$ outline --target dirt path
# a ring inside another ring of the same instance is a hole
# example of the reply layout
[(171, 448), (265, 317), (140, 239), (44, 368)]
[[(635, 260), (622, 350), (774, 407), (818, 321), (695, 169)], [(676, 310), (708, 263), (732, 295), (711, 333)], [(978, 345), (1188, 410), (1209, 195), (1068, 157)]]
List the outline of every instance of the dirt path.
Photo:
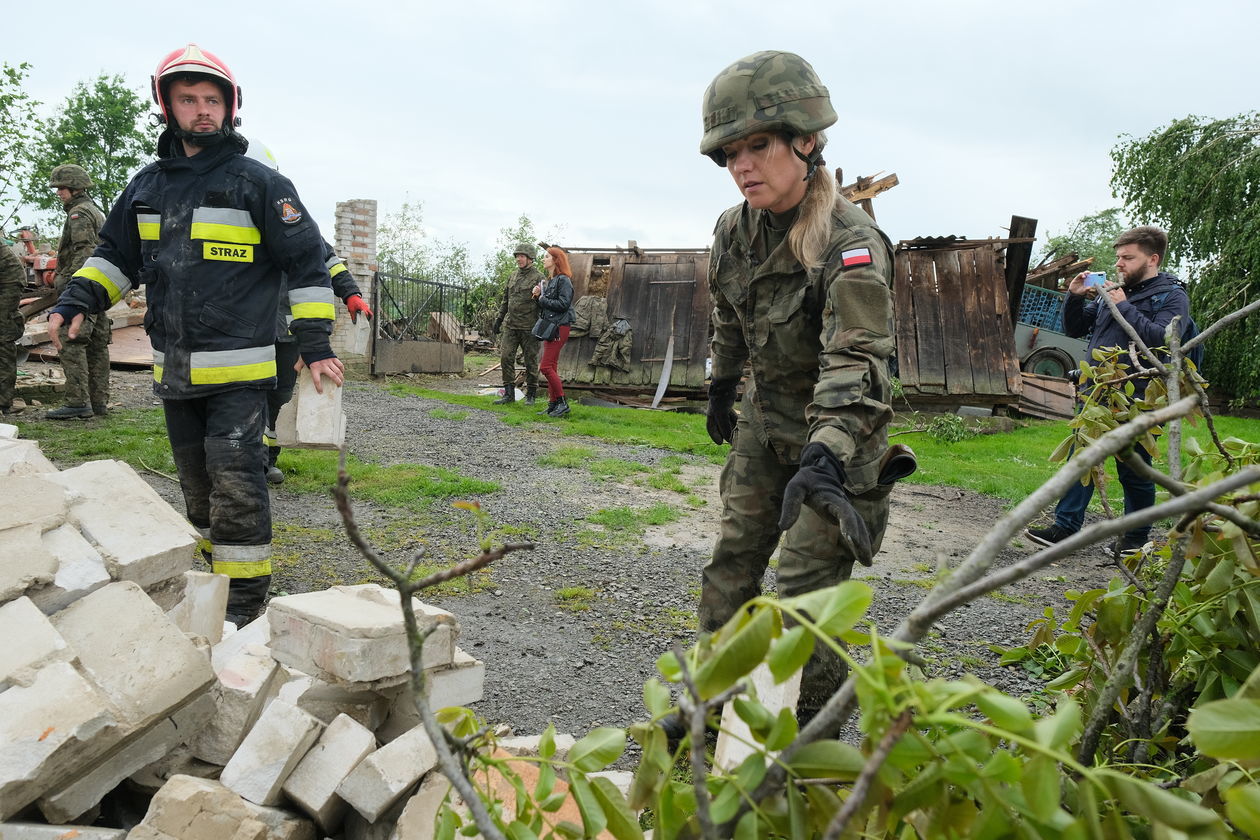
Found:
[[(381, 383), (358, 382), (349, 384), (345, 401), (355, 456), (382, 464), (411, 463), (454, 468), (464, 475), (498, 482), (502, 489), (479, 500), (504, 533), (537, 539), (537, 550), (513, 554), (495, 566), (483, 588), (471, 594), (437, 594), (427, 599), (455, 613), (462, 623), (460, 646), (487, 664), (486, 697), (473, 707), (488, 720), (531, 734), (553, 722), (560, 731), (581, 734), (598, 725), (622, 725), (644, 716), (640, 690), (662, 652), (693, 639), (700, 570), (709, 554), (721, 509), (717, 497), (718, 466), (688, 458), (677, 477), (706, 504), (694, 509), (678, 494), (632, 481), (599, 481), (586, 469), (539, 466), (539, 458), (564, 447), (585, 446), (598, 456), (657, 467), (671, 452), (562, 436), (552, 424), (505, 425), (496, 415), (424, 398), (389, 394)], [(872, 615), (885, 633), (921, 598), (940, 564), (956, 565), (1004, 510), (1001, 500), (945, 487), (901, 484), (893, 494), (890, 529), (873, 566), (856, 572), (876, 590)], [(1015, 645), (1027, 640), (1026, 625), (1050, 604), (1063, 611), (1063, 591), (1104, 585), (1109, 576), (1102, 553), (1085, 551), (1004, 592), (983, 598), (940, 623), (922, 649), (934, 675), (957, 675), (967, 670), (1017, 696), (1036, 686), (1020, 669), (996, 667), (990, 644)], [(374, 579), (346, 538), (329, 497), (296, 494), (283, 487), (274, 493), (277, 568), (273, 592), (296, 592)], [(386, 554), (400, 561), (422, 548), (435, 563), (470, 556), (476, 546), (469, 515), (439, 502), (424, 514), (410, 514), (356, 501), (359, 520)], [(662, 501), (685, 513), (679, 520), (635, 535), (606, 537), (584, 520), (612, 507), (644, 508)], [(425, 381), (426, 386), (472, 394), (493, 381), (455, 380)], [(148, 405), (143, 379), (120, 381), (125, 402)], [(182, 510), (177, 486), (152, 475), (152, 486)], [(1003, 552), (1003, 563), (1026, 555), (1029, 547), (1017, 543)]]

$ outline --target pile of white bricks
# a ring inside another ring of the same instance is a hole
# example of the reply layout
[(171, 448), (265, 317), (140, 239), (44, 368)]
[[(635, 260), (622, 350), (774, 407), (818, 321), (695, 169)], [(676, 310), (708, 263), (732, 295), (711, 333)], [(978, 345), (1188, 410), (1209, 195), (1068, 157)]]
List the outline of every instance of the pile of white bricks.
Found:
[[(192, 570), (197, 533), (125, 463), (99, 460), (60, 472), (11, 426), (0, 425), (0, 671), (0, 839), (60, 837), (171, 840), (346, 838), (350, 840), (431, 838), (434, 814), (449, 790), (408, 688), (409, 656), (397, 592), (370, 584), (274, 598), (262, 618), (224, 637), (227, 578)], [(457, 648), (458, 626), (451, 614), (415, 601), (420, 627), (436, 627), (423, 648), (432, 708), (474, 703), (483, 695), (484, 665)], [(153, 795), (144, 821), (130, 830), (93, 827), (103, 799), (120, 786), (131, 795)]]

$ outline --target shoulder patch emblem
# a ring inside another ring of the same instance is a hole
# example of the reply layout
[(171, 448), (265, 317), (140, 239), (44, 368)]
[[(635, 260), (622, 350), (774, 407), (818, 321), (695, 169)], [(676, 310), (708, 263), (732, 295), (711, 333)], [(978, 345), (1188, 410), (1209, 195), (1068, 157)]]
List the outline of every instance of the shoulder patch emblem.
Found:
[(80, 214), (76, 213), (73, 213), (70, 215), (70, 219), (76, 219), (80, 218)]
[(841, 252), (842, 265), (844, 269), (859, 266), (872, 264), (873, 260), (869, 248), (858, 248)]
[(283, 223), (291, 225), (299, 223), (303, 218), (303, 213), (299, 204), (293, 197), (276, 200), (275, 205), (280, 218)]

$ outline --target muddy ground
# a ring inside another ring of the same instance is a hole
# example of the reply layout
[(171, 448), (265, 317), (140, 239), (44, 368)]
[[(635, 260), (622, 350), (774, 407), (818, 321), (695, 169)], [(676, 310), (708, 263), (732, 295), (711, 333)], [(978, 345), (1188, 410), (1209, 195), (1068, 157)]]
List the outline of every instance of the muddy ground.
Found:
[[(426, 599), (458, 615), (461, 625), (460, 646), (486, 663), (485, 698), (472, 708), (491, 722), (508, 724), (518, 733), (538, 733), (550, 722), (563, 732), (581, 734), (598, 725), (623, 725), (645, 716), (640, 690), (662, 652), (693, 639), (700, 570), (708, 555), (718, 522), (717, 467), (700, 458), (685, 458), (678, 475), (687, 493), (646, 486), (647, 471), (619, 480), (599, 480), (586, 468), (541, 466), (538, 458), (575, 444), (596, 451), (596, 457), (636, 462), (656, 471), (671, 453), (641, 446), (619, 446), (561, 434), (558, 421), (510, 427), (493, 414), (420, 397), (390, 394), (384, 382), (348, 382), (345, 398), (351, 453), (368, 462), (449, 467), (466, 476), (497, 482), (502, 489), (479, 498), (502, 539), (536, 539), (537, 549), (505, 557), (470, 593), (457, 586)], [(873, 566), (856, 572), (876, 590), (872, 616), (886, 633), (925, 593), (938, 566), (958, 563), (1004, 510), (1004, 501), (948, 487), (902, 484), (893, 492), (890, 528)], [(1075, 556), (997, 594), (981, 599), (942, 621), (922, 649), (934, 675), (955, 675), (968, 671), (1017, 696), (1032, 692), (1038, 684), (1019, 668), (998, 668), (990, 645), (1018, 645), (1028, 639), (1027, 624), (1048, 605), (1063, 606), (1063, 591), (1104, 585), (1110, 575), (1101, 548)], [(298, 494), (283, 486), (273, 492), (277, 563), (272, 595), (377, 579), (347, 540), (330, 496)], [(386, 555), (400, 562), (422, 549), (435, 564), (475, 554), (472, 517), (446, 500), (417, 514), (357, 500), (360, 523)], [(610, 508), (645, 508), (660, 501), (683, 514), (677, 521), (637, 533), (606, 534), (585, 519)], [(127, 407), (153, 405), (147, 374), (114, 372), (116, 401)], [(412, 379), (427, 387), (472, 394), (495, 384), (496, 373), (484, 378)], [(183, 510), (177, 485), (151, 473), (145, 477), (164, 498)], [(1017, 542), (1002, 553), (1003, 563), (1027, 555), (1029, 546)]]

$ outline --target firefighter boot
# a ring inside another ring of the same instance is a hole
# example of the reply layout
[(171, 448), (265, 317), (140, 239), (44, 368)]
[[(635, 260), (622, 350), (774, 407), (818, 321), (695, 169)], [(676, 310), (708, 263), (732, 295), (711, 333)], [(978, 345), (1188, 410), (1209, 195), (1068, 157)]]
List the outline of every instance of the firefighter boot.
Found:
[(266, 479), (269, 484), (276, 485), (282, 484), (285, 480), (285, 476), (283, 472), (277, 465), (278, 456), (282, 448), (278, 446), (273, 446), (269, 445), (267, 448), (268, 452), (268, 458), (266, 474)]

